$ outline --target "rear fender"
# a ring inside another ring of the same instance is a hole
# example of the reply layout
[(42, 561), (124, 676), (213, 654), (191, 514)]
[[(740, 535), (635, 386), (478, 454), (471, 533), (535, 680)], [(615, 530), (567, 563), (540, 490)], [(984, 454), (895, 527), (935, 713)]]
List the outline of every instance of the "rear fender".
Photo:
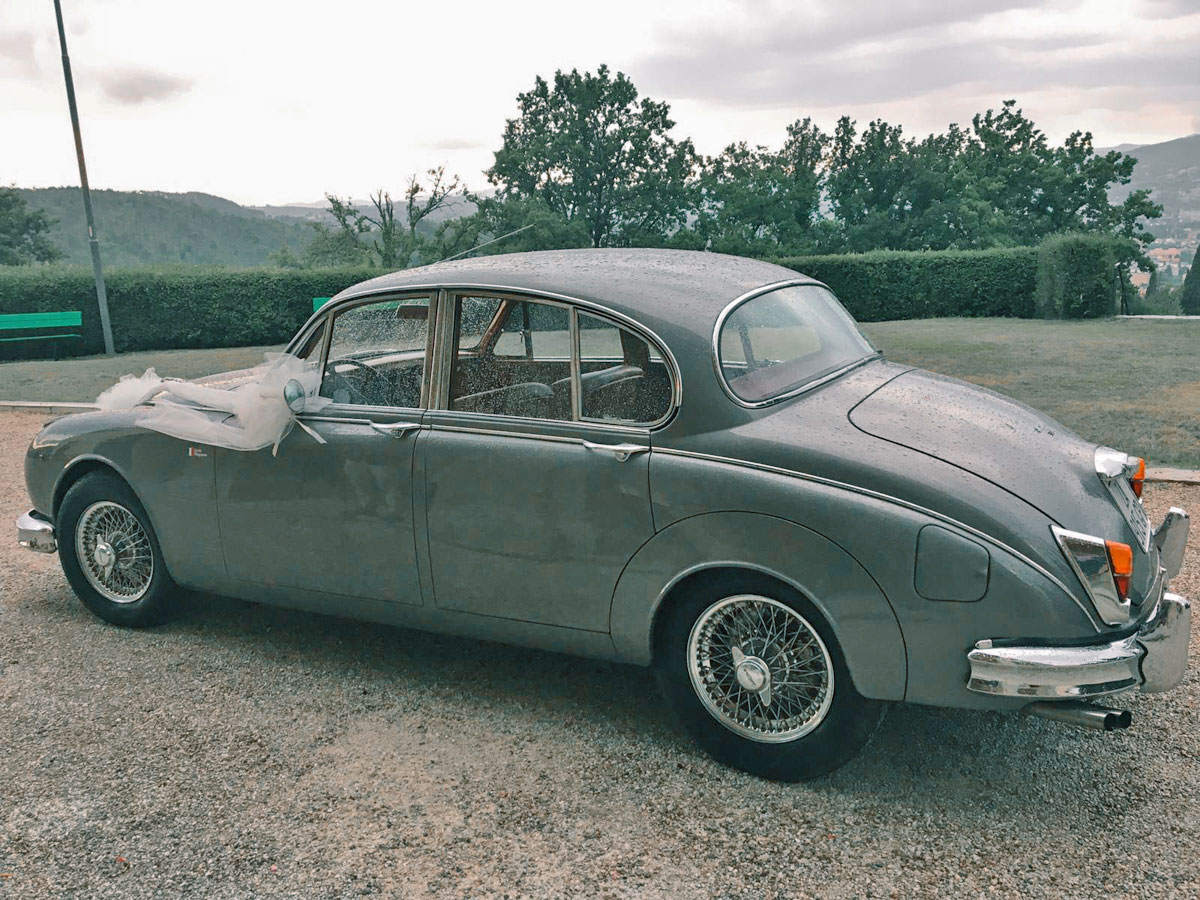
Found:
[(626, 661), (647, 666), (652, 662), (655, 623), (671, 598), (671, 590), (683, 579), (705, 569), (738, 568), (765, 573), (793, 587), (817, 607), (834, 632), (858, 691), (869, 698), (903, 700), (907, 675), (905, 646), (897, 619), (883, 592), (861, 565), (840, 547), (812, 530), (783, 519), (755, 513), (723, 511), (697, 515), (671, 524), (643, 546), (624, 570), (615, 591), (609, 624), (617, 654)]

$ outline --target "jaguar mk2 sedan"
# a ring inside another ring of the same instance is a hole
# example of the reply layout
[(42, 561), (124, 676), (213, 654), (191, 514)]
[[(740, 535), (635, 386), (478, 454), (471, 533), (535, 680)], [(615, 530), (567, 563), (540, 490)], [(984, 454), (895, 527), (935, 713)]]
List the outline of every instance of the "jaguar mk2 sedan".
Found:
[(123, 411), (76, 414), (48, 424), (29, 448), (25, 476), (34, 508), (17, 522), (20, 541), (33, 550), (59, 552), (66, 576), (86, 606), (109, 623), (141, 627), (168, 616), (176, 587), (653, 667), (668, 703), (697, 741), (717, 759), (765, 777), (794, 780), (817, 776), (845, 762), (868, 741), (887, 701), (1026, 712), (1104, 729), (1129, 725), (1129, 713), (1094, 703), (1122, 691), (1167, 691), (1185, 674), (1190, 626), (1189, 603), (1166, 589), (1181, 565), (1189, 522), (1181, 509), (1152, 530), (1140, 501), (1144, 461), (1083, 440), (1052, 420), (999, 395), (881, 358), (826, 286), (785, 268), (732, 256), (662, 251), (562, 251), (472, 259), (391, 274), (347, 289), (311, 317), (287, 348), (310, 367), (310, 398), (288, 385), (299, 423), (272, 453), (190, 443), (143, 427), (157, 400)]

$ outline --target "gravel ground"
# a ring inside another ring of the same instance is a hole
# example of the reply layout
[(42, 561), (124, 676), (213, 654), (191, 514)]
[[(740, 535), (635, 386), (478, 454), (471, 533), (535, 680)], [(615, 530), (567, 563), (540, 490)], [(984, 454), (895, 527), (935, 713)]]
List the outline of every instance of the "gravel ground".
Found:
[[(1017, 716), (897, 706), (870, 746), (844, 769), (806, 786), (770, 784), (721, 767), (700, 754), (666, 721), (648, 678), (638, 669), (278, 610), (210, 597), (187, 597), (181, 617), (167, 627), (138, 632), (107, 627), (74, 600), (54, 558), (22, 552), (11, 539), (0, 539), (0, 898), (490, 897), (737, 898), (808, 897), (1198, 897), (1200, 891), (1200, 676), (1167, 695), (1128, 697), (1134, 728), (1111, 736)], [(41, 417), (0, 413), (0, 528), (26, 508), (21, 456)], [(1147, 500), (1156, 521), (1170, 503), (1200, 510), (1200, 487), (1151, 486)], [(1200, 597), (1200, 542), (1194, 539), (1177, 590)]]

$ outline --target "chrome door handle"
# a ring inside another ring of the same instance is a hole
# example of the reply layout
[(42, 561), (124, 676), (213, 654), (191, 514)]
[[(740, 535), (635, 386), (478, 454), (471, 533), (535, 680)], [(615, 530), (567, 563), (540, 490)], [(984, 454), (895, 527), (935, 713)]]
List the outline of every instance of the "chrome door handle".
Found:
[(650, 447), (633, 444), (622, 444), (612, 445), (595, 443), (585, 440), (581, 443), (588, 450), (611, 453), (619, 462), (624, 462), (637, 454), (649, 452)]
[(369, 421), (370, 427), (377, 432), (386, 435), (396, 438), (400, 438), (410, 432), (421, 428), (421, 424), (403, 422), (387, 424), (383, 424), (373, 421)]

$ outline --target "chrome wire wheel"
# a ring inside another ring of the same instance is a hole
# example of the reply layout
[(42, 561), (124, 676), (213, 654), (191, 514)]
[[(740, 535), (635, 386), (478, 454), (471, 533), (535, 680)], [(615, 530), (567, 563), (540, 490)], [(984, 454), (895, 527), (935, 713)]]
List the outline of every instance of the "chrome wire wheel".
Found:
[(148, 534), (134, 514), (122, 505), (111, 501), (102, 501), (89, 505), (80, 516), (76, 525), (75, 548), (79, 564), (89, 584), (106, 599), (119, 604), (131, 604), (142, 598), (150, 587), (154, 572), (154, 561)]
[(782, 743), (796, 740), (817, 728), (827, 715), (834, 696), (834, 669), (831, 655), (815, 628), (792, 607), (765, 596), (746, 594), (723, 598), (709, 606), (695, 621), (688, 640), (688, 667), (692, 686), (707, 711), (725, 727), (746, 738), (763, 743)]

